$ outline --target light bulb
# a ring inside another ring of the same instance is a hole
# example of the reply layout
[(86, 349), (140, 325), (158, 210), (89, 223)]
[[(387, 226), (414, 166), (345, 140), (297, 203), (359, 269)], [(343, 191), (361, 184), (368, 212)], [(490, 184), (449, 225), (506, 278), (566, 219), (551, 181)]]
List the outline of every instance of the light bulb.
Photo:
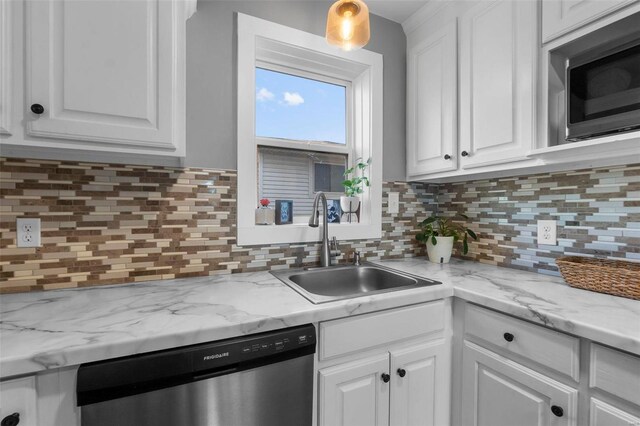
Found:
[(340, 35), (343, 40), (348, 41), (352, 39), (354, 34), (354, 27), (352, 17), (352, 13), (348, 10), (343, 17), (340, 27)]

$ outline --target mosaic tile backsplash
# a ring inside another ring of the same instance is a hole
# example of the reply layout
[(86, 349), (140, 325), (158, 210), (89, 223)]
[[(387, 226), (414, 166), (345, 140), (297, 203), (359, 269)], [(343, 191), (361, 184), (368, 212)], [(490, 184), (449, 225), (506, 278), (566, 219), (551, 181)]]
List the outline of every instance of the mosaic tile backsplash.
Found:
[[(462, 183), (444, 184), (439, 187), (437, 197), (439, 213), (450, 216), (464, 212), (470, 217), (470, 227), (481, 234), (479, 242), (472, 242), (467, 257), (481, 262), (550, 274), (559, 275), (554, 261), (557, 257), (573, 254), (640, 261), (640, 164), (629, 166), (593, 169), (474, 181)], [(536, 241), (537, 233), (537, 220), (549, 219), (557, 221), (557, 246), (538, 245)]]
[[(293, 244), (241, 247), (235, 244), (236, 202), (236, 172), (231, 171), (0, 158), (0, 293), (17, 292), (97, 285), (317, 265), (319, 257), (319, 244)], [(344, 241), (339, 261), (345, 262), (357, 249), (369, 260), (422, 256), (426, 252), (414, 239), (418, 223), (434, 211), (447, 216), (464, 211), (470, 218), (469, 226), (480, 234), (480, 241), (471, 243), (468, 258), (485, 263), (558, 275), (554, 261), (559, 256), (573, 254), (618, 258), (640, 261), (640, 164), (625, 167), (594, 169), (436, 185), (398, 182), (384, 182), (383, 192), (400, 192), (400, 213), (391, 215), (383, 204), (383, 238), (379, 240)], [(40, 217), (42, 222), (42, 248), (16, 248), (16, 217)], [(558, 246), (538, 246), (536, 240), (538, 219), (558, 220)]]
[[(319, 244), (301, 244), (240, 247), (235, 244), (236, 202), (236, 171), (174, 168), (0, 158), (0, 292), (6, 293), (142, 281), (314, 265), (319, 263)], [(342, 242), (340, 262), (350, 258), (352, 250), (359, 250), (366, 259), (387, 259), (424, 255), (424, 249), (414, 241), (417, 223), (435, 210), (435, 186), (392, 182), (383, 184), (383, 191), (400, 192), (400, 212), (391, 216), (383, 204), (383, 239)], [(42, 248), (16, 248), (16, 217), (40, 217), (42, 230)]]

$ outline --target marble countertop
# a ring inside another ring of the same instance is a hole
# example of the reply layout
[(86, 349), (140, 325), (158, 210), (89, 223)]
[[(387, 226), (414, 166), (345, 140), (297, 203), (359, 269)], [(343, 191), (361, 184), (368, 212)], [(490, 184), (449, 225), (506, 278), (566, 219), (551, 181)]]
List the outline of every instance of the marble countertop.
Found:
[(385, 266), (409, 273), (449, 283), (454, 286), (454, 295), (465, 300), (491, 308), (569, 333), (592, 340), (623, 350), (640, 355), (640, 301), (573, 288), (566, 284), (562, 278), (472, 262), (456, 260), (447, 265), (434, 264), (419, 258), (412, 259), (383, 261)]
[(571, 288), (558, 278), (459, 260), (446, 265), (432, 264), (421, 258), (376, 262), (383, 265), (443, 282), (441, 285), (314, 305), (267, 272), (237, 274), (78, 289), (4, 295), (0, 299), (0, 377), (7, 377), (104, 359), (198, 343), (364, 313), (454, 296), (640, 355), (640, 302)]

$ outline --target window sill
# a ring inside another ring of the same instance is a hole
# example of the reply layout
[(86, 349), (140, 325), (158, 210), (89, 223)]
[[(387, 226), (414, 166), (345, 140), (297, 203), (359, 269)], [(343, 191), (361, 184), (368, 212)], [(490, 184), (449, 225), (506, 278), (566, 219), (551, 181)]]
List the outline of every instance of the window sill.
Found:
[[(289, 225), (257, 225), (246, 227), (239, 227), (237, 231), (237, 243), (239, 246), (254, 245), (264, 245), (290, 243), (297, 243), (318, 242), (322, 240), (322, 225), (317, 228), (312, 228), (305, 224), (291, 224)], [(329, 224), (329, 238), (335, 237), (340, 241), (348, 240), (371, 239), (382, 238), (381, 223), (373, 224), (359, 224)]]

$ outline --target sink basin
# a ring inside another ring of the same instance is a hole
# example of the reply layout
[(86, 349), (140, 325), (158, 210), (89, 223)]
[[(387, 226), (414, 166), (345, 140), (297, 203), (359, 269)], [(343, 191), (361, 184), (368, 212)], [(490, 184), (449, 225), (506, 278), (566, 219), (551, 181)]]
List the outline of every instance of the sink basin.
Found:
[(306, 270), (292, 270), (272, 271), (271, 273), (306, 298), (315, 304), (375, 294), (440, 284), (439, 282), (399, 272), (368, 263), (364, 263), (359, 266), (352, 265), (321, 268)]

